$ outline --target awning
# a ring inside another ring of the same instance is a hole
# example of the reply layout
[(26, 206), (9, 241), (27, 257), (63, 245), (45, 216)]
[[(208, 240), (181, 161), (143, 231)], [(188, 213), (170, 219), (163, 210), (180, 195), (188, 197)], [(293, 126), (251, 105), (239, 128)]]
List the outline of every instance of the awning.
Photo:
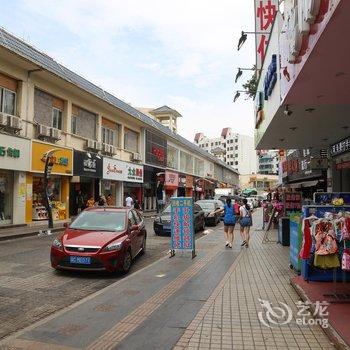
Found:
[(246, 189), (242, 191), (242, 194), (245, 195), (249, 196), (252, 195), (257, 195), (257, 190), (253, 188), (249, 189)]
[(289, 184), (287, 185), (291, 188), (295, 188), (310, 187), (316, 186), (321, 181), (319, 180), (310, 180), (312, 181), (308, 181), (297, 183)]

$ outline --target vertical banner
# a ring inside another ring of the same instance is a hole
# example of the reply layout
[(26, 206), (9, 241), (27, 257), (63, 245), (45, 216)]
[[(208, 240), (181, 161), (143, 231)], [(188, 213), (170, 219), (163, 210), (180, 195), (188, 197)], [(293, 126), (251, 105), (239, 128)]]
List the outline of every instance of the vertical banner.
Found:
[(254, 0), (255, 4), (255, 32), (258, 32), (255, 36), (256, 42), (256, 66), (257, 70), (261, 69), (265, 56), (270, 34), (272, 27), (278, 8), (278, 0)]
[(193, 198), (187, 197), (179, 197), (177, 198), (171, 198), (171, 247), (172, 251), (177, 250), (192, 250), (192, 257), (194, 257), (195, 251), (194, 229), (193, 208)]

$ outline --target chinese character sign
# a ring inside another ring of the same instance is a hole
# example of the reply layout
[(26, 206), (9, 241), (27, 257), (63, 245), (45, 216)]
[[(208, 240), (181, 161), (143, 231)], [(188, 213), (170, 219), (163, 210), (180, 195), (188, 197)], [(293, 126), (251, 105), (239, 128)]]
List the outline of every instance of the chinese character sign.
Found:
[(278, 0), (255, 0), (255, 31), (259, 34), (256, 34), (256, 59), (257, 69), (261, 69), (266, 52), (267, 45), (269, 40), (269, 36), (278, 8)]
[(179, 197), (181, 198), (171, 198), (171, 249), (187, 249), (194, 250), (194, 240), (193, 217), (193, 198)]

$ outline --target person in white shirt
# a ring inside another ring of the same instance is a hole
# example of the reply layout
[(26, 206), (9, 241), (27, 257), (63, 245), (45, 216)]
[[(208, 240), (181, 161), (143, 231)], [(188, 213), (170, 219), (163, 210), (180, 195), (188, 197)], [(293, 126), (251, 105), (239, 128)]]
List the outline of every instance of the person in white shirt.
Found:
[(131, 208), (133, 207), (134, 202), (132, 198), (131, 199), (130, 195), (127, 195), (126, 200), (125, 198), (126, 207)]

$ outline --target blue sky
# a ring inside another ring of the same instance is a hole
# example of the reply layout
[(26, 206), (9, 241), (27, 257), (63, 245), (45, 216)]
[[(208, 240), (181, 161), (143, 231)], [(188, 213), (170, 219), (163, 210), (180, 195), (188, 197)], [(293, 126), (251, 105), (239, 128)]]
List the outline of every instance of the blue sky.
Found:
[(238, 67), (251, 67), (254, 63), (254, 39), (252, 35), (238, 53), (236, 47), (241, 30), (253, 30), (254, 25), (253, 0), (175, 0), (135, 0), (121, 1), (63, 0), (59, 1), (45, 0), (7, 1), (1, 0), (0, 22), (1, 26), (48, 54), (69, 68), (136, 107), (158, 107), (165, 104), (178, 110), (183, 116), (179, 123), (179, 132), (192, 141), (195, 132), (201, 131), (212, 137), (220, 134), (222, 127), (232, 127), (235, 132), (253, 135), (253, 104), (251, 100), (247, 101), (241, 96), (240, 100), (234, 104), (232, 100), (235, 92), (251, 73), (247, 72), (238, 85), (234, 85), (234, 78)]

